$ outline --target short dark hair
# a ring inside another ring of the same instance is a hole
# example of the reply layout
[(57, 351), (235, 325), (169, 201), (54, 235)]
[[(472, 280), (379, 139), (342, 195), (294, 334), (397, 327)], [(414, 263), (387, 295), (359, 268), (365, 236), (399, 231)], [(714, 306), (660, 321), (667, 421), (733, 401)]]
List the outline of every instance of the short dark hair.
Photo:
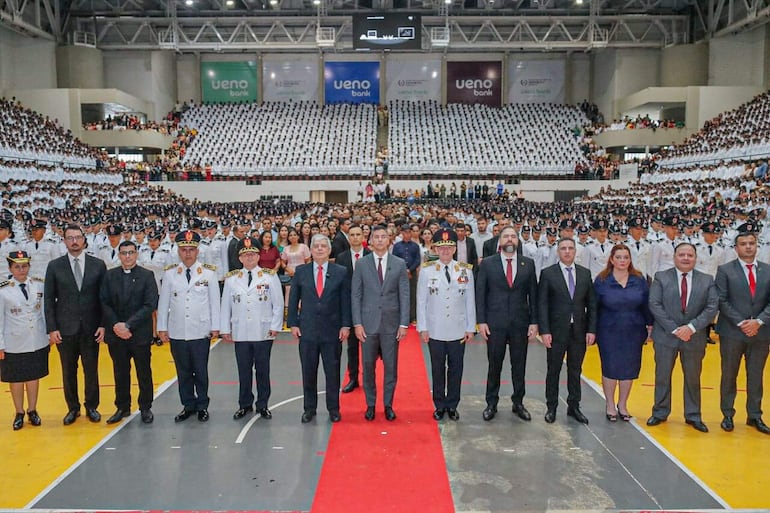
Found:
[(76, 231), (80, 232), (82, 236), (86, 236), (81, 226), (77, 224), (67, 224), (64, 229), (64, 234), (68, 231)]
[(697, 255), (697, 249), (695, 245), (691, 243), (687, 242), (681, 242), (675, 246), (674, 249), (675, 255), (676, 253), (680, 247), (685, 246), (690, 246), (693, 250), (696, 255)]
[(739, 233), (735, 236), (734, 240), (734, 244), (738, 245), (737, 244), (739, 239), (743, 237), (752, 237), (756, 240), (758, 240), (758, 238), (755, 232), (747, 232), (743, 233)]
[(556, 244), (558, 249), (562, 242), (572, 242), (574, 248), (575, 247), (576, 249), (576, 243), (574, 239), (570, 237), (563, 237), (559, 239)]
[(136, 243), (131, 240), (123, 240), (118, 246), (119, 250), (127, 246), (131, 246), (135, 249), (137, 249), (137, 247)]

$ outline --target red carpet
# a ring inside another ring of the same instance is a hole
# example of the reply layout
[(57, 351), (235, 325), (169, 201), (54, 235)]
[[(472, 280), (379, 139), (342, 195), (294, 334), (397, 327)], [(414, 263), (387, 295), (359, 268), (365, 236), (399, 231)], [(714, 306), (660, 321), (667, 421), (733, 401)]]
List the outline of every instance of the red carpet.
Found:
[(375, 420), (369, 423), (363, 417), (366, 406), (362, 388), (341, 396), (341, 422), (333, 426), (312, 508), (312, 513), (379, 513), (389, 512), (452, 513), (454, 509), (438, 427), (432, 417), (433, 405), (419, 338), (414, 328), (410, 328), (408, 335), (400, 344), (398, 378), (393, 407), (398, 419), (392, 422), (385, 421), (382, 403), (382, 367), (379, 361), (377, 374), (378, 400)]

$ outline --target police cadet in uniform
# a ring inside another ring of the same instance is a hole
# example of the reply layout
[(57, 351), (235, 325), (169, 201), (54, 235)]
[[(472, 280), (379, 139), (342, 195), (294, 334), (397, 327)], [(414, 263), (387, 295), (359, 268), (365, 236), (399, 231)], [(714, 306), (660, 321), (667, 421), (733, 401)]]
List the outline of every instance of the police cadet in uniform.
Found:
[(682, 241), (678, 239), (680, 219), (678, 215), (674, 215), (665, 218), (662, 222), (664, 227), (665, 237), (655, 244), (651, 252), (650, 261), (649, 273), (652, 277), (658, 272), (670, 269), (674, 267), (674, 248)]
[(595, 219), (590, 222), (592, 228), (595, 232), (596, 237), (593, 244), (587, 247), (585, 262), (591, 273), (592, 281), (601, 271), (605, 269), (612, 247), (612, 243), (607, 240), (609, 224), (606, 219)]
[(452, 420), (459, 420), (457, 407), (460, 400), (465, 344), (473, 338), (476, 322), (473, 265), (458, 262), (452, 258), (456, 248), (457, 234), (449, 229), (441, 229), (433, 235), (433, 246), (439, 257), (437, 261), (423, 264), (419, 274), (417, 289), (417, 329), (423, 342), (428, 344), (431, 360), (434, 407), (433, 418), (438, 421), (446, 414)]
[(31, 267), (29, 273), (30, 277), (44, 278), (45, 276), (48, 263), (59, 255), (54, 243), (48, 240), (44, 240), (44, 236), (46, 231), (47, 221), (40, 219), (35, 219), (30, 226), (31, 239), (22, 247), (30, 257), (30, 263)]
[(8, 280), (0, 283), (0, 376), (3, 382), (8, 382), (16, 413), (12, 426), (14, 430), (22, 429), (24, 422), (24, 393), (26, 389), (28, 410), (27, 414), (29, 422), (34, 426), (41, 426), (41, 420), (36, 410), (40, 379), (48, 374), (49, 345), (43, 318), (42, 301), (44, 291), (42, 280), (34, 278), (28, 279), (30, 267), (30, 257), (26, 252), (18, 250), (7, 255), (7, 259), (12, 277)]
[(14, 236), (11, 223), (8, 219), (0, 218), (0, 254), (8, 254), (15, 251), (18, 251), (18, 245), (12, 240)]
[(120, 266), (119, 251), (118, 247), (122, 239), (123, 230), (122, 225), (114, 224), (107, 227), (107, 237), (108, 243), (100, 247), (97, 256), (104, 261), (104, 262), (108, 270)]
[(220, 333), (226, 343), (233, 342), (239, 378), (239, 408), (232, 417), (237, 421), (253, 410), (254, 396), (252, 386), (253, 376), (256, 375), (257, 392), (256, 411), (262, 418), (269, 419), (273, 417), (267, 406), (271, 392), (270, 381), (270, 358), (272, 346), (277, 333), (281, 331), (283, 320), (283, 294), (279, 278), (272, 269), (263, 269), (258, 266), (259, 258), (259, 242), (256, 238), (246, 237), (238, 242), (238, 256), (244, 268), (231, 271), (226, 275), (222, 300)]
[(179, 393), (183, 409), (175, 418), (175, 422), (182, 422), (197, 412), (198, 420), (204, 422), (209, 420), (208, 374), (209, 340), (218, 336), (220, 324), (220, 300), (218, 284), (215, 270), (197, 261), (200, 237), (197, 233), (188, 230), (176, 234), (175, 241), (181, 262), (168, 268), (163, 276), (158, 307), (158, 335), (162, 342), (171, 342), (171, 351), (177, 372)]
[(649, 273), (650, 264), (650, 257), (652, 250), (652, 244), (644, 237), (647, 233), (643, 218), (638, 216), (631, 218), (628, 222), (628, 226), (629, 236), (625, 244), (628, 246), (631, 256), (634, 268), (638, 270), (650, 281), (653, 275)]

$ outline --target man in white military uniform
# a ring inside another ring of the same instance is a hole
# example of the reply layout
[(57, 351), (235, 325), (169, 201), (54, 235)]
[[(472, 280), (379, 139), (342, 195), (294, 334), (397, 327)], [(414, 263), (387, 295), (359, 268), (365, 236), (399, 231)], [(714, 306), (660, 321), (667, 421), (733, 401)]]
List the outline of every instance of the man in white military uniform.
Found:
[(19, 249), (17, 244), (13, 241), (13, 235), (12, 226), (9, 220), (0, 218), (0, 255), (6, 255)]
[(476, 324), (475, 290), (472, 265), (458, 262), (452, 258), (456, 247), (457, 234), (448, 229), (441, 229), (433, 235), (433, 245), (439, 256), (438, 261), (426, 262), (420, 270), (417, 288), (417, 329), (423, 342), (428, 343), (431, 360), (434, 409), (433, 418), (438, 421), (442, 419), (446, 413), (451, 420), (459, 420), (457, 409), (460, 400), (465, 344), (473, 338)]
[(674, 257), (675, 247), (683, 241), (679, 239), (679, 228), (680, 220), (679, 216), (674, 215), (665, 218), (663, 221), (665, 236), (662, 240), (655, 244), (651, 252), (649, 273), (653, 276), (658, 272), (667, 270), (674, 267)]
[(273, 341), (282, 328), (284, 303), (280, 280), (273, 270), (258, 268), (259, 256), (259, 240), (248, 237), (239, 241), (237, 248), (240, 261), (243, 265), (243, 269), (233, 270), (226, 276), (222, 299), (220, 332), (225, 342), (233, 342), (239, 378), (239, 408), (232, 417), (236, 420), (255, 410), (252, 406), (254, 399), (252, 383), (255, 375), (257, 390), (257, 400), (254, 404), (257, 412), (262, 418), (269, 419), (273, 417), (267, 406), (271, 394), (270, 379), (270, 358)]
[(179, 393), (183, 409), (175, 418), (175, 422), (184, 421), (197, 411), (198, 421), (204, 422), (209, 419), (208, 374), (209, 347), (210, 339), (218, 337), (220, 324), (220, 300), (218, 283), (215, 270), (197, 261), (200, 236), (189, 229), (176, 235), (175, 240), (181, 262), (167, 269), (163, 276), (158, 308), (158, 335), (162, 342), (171, 342), (171, 351), (177, 372)]
[(590, 223), (595, 232), (596, 237), (593, 244), (587, 247), (586, 262), (591, 274), (593, 281), (599, 273), (605, 269), (612, 247), (612, 243), (607, 239), (609, 224), (606, 219), (594, 219)]
[(122, 225), (114, 224), (107, 227), (107, 243), (101, 246), (98, 251), (97, 257), (104, 261), (104, 262), (108, 270), (120, 266), (119, 251), (118, 247), (122, 240), (123, 229)]
[(41, 219), (37, 219), (32, 221), (30, 228), (31, 237), (22, 248), (31, 258), (29, 275), (34, 278), (44, 279), (48, 263), (59, 256), (58, 251), (55, 244), (49, 240), (45, 240), (44, 237), (46, 230), (47, 222)]
[(643, 274), (649, 280), (654, 276), (649, 272), (650, 262), (650, 257), (652, 250), (652, 243), (645, 238), (646, 230), (643, 218), (638, 216), (631, 218), (628, 222), (629, 235), (626, 244), (630, 251), (634, 268)]

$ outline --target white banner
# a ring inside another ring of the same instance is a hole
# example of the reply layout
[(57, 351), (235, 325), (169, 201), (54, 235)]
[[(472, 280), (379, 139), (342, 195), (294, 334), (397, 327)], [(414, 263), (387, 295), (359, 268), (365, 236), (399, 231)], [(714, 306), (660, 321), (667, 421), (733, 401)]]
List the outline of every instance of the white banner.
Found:
[(552, 103), (563, 104), (565, 100), (564, 84), (565, 80), (565, 62), (561, 60), (529, 61), (510, 59), (509, 64), (508, 81), (509, 85), (508, 98), (509, 103)]
[(391, 60), (387, 61), (386, 70), (387, 83), (386, 90), (386, 97), (388, 101), (394, 100), (423, 101), (434, 100), (441, 101), (441, 60), (421, 60), (417, 61)]
[(319, 87), (319, 65), (317, 57), (287, 61), (263, 60), (263, 100), (269, 102), (304, 101), (318, 101), (319, 97), (318, 91)]

